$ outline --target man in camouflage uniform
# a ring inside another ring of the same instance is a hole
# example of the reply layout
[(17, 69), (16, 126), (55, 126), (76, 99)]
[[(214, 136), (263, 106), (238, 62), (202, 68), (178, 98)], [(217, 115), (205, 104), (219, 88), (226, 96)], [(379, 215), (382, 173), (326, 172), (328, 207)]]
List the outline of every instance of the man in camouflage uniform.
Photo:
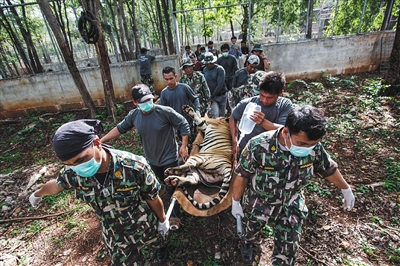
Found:
[[(244, 236), (247, 241), (252, 241), (255, 235), (267, 224), (274, 228), (274, 245), (272, 261), (272, 265), (294, 265), (297, 251), (299, 246), (303, 222), (308, 213), (304, 197), (301, 190), (314, 173), (332, 183), (342, 190), (346, 209), (351, 209), (354, 205), (354, 196), (351, 189), (337, 168), (337, 164), (330, 157), (320, 142), (321, 138), (325, 135), (327, 126), (326, 120), (318, 110), (310, 106), (305, 106), (292, 109), (288, 115), (285, 127), (263, 133), (251, 139), (243, 150), (235, 170), (238, 175), (232, 186), (232, 213), (235, 218), (239, 215), (243, 217), (244, 227)], [(242, 248), (242, 256), (246, 263), (252, 261), (252, 242), (246, 242)], [(242, 198), (243, 207), (238, 202)]]
[(185, 73), (180, 77), (179, 82), (189, 85), (198, 97), (200, 104), (200, 111), (202, 118), (206, 114), (210, 106), (210, 91), (208, 87), (207, 83), (203, 74), (199, 72), (193, 70), (194, 64), (190, 58), (187, 58), (182, 61), (181, 71), (182, 69)]
[(100, 221), (102, 229), (102, 238), (110, 253), (112, 265), (144, 265), (146, 261), (140, 249), (149, 244), (155, 245), (157, 241), (157, 230), (164, 235), (168, 231), (169, 225), (165, 215), (163, 203), (159, 196), (160, 185), (145, 158), (131, 153), (113, 149), (102, 144), (96, 134), (101, 133), (104, 128), (99, 120), (79, 120), (62, 125), (57, 131), (54, 138), (53, 146), (57, 156), (69, 169), (61, 171), (57, 178), (49, 181), (40, 189), (31, 194), (29, 200), (34, 208), (43, 196), (58, 194), (64, 189), (75, 189), (75, 197), (82, 200), (92, 207)]
[(241, 100), (253, 97), (259, 95), (260, 91), (259, 85), (261, 78), (267, 73), (263, 71), (257, 71), (257, 72), (250, 74), (247, 81), (247, 84), (241, 85), (239, 87), (235, 87), (230, 91), (228, 93), (228, 102), (232, 110), (235, 108), (235, 107)]

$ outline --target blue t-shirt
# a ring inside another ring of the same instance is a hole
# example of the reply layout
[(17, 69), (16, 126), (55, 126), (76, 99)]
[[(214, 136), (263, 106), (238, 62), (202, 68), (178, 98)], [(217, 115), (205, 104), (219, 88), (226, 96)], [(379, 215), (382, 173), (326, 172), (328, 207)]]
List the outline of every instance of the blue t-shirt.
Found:
[(161, 92), (160, 97), (160, 104), (165, 106), (169, 106), (173, 108), (177, 112), (185, 117), (190, 124), (193, 120), (185, 113), (183, 112), (182, 107), (184, 105), (189, 105), (194, 107), (195, 111), (200, 111), (200, 107), (197, 95), (194, 92), (189, 85), (183, 83), (179, 83), (173, 90), (168, 87), (164, 88)]
[(156, 105), (151, 113), (143, 114), (139, 108), (131, 110), (127, 116), (117, 126), (118, 131), (123, 134), (135, 127), (140, 136), (141, 143), (147, 160), (153, 165), (158, 166), (166, 165), (174, 162), (178, 160), (178, 146), (175, 139), (174, 129), (179, 130), (181, 136), (189, 135), (190, 132), (189, 125), (185, 118), (171, 108), (166, 106)]
[(146, 54), (141, 54), (138, 56), (138, 60), (140, 67), (140, 75), (150, 75), (151, 73), (151, 62), (156, 59), (155, 58), (154, 56)]
[[(232, 116), (237, 122), (241, 119), (243, 114), (246, 107), (249, 102), (253, 102), (261, 106), (261, 112), (265, 114), (264, 118), (270, 121), (270, 122), (285, 125), (287, 116), (289, 112), (292, 108), (292, 103), (290, 99), (283, 97), (278, 97), (277, 101), (272, 105), (268, 106), (264, 106), (260, 100), (259, 96), (253, 96), (255, 97), (245, 99), (239, 102), (232, 112)], [(253, 130), (250, 134), (245, 135), (239, 144), (241, 151), (250, 139), (255, 136), (261, 133), (266, 131), (261, 125), (256, 124)]]

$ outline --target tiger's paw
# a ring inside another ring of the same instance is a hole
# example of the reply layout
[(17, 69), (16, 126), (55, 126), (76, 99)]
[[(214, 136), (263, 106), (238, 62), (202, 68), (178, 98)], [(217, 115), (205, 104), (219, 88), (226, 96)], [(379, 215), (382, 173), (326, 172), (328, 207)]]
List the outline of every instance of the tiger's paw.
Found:
[(175, 176), (169, 176), (165, 178), (164, 181), (166, 185), (175, 187), (179, 185), (179, 179)]

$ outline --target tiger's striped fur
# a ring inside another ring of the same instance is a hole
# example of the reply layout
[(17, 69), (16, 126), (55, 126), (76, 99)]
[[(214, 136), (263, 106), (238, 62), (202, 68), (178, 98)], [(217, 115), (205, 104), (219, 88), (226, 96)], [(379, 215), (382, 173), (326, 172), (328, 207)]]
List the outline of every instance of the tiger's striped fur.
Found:
[(232, 165), (232, 157), (231, 148), (232, 142), (228, 123), (224, 120), (213, 119), (209, 118), (201, 118), (197, 116), (192, 108), (184, 105), (183, 110), (188, 113), (201, 131), (205, 134), (198, 153), (189, 157), (185, 164), (176, 167), (170, 168), (166, 170), (166, 183), (176, 186), (195, 185), (202, 183), (206, 185), (211, 185), (223, 181), (218, 195), (209, 202), (205, 203), (198, 203), (188, 194), (187, 190), (183, 187), (184, 193), (194, 206), (200, 209), (208, 209), (219, 203), (228, 191), (231, 179)]

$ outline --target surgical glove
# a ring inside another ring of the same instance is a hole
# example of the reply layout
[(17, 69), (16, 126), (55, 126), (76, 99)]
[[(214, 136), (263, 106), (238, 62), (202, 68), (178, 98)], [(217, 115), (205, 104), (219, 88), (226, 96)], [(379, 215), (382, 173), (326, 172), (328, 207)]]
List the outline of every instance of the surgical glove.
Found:
[(346, 210), (351, 210), (354, 206), (355, 202), (355, 198), (352, 191), (350, 187), (346, 189), (341, 189), (344, 199), (344, 206)]
[(235, 218), (235, 220), (238, 213), (241, 217), (244, 217), (243, 210), (241, 205), (239, 201), (235, 201), (232, 197), (232, 214)]
[(42, 199), (42, 197), (37, 197), (34, 195), (36, 191), (34, 192), (33, 192), (29, 198), (30, 204), (31, 202), (32, 207), (36, 208), (38, 207), (37, 205)]
[(170, 227), (169, 220), (166, 219), (163, 223), (159, 222), (158, 223), (158, 232), (163, 235), (165, 235), (168, 231)]
[(201, 117), (201, 113), (198, 111), (196, 111), (196, 115), (199, 117)]

